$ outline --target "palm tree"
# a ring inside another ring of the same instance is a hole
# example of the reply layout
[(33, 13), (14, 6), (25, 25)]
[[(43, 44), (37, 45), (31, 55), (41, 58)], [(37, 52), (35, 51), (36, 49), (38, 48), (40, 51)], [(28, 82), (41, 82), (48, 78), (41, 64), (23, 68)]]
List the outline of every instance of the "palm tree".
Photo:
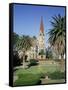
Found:
[(14, 32), (13, 33), (13, 48), (15, 51), (17, 47), (16, 46), (17, 43), (19, 39), (19, 35)]
[(63, 60), (63, 56), (65, 52), (65, 17), (63, 17), (59, 14), (60, 15), (52, 17), (53, 19), (53, 21), (51, 21), (52, 29), (51, 28), (49, 32), (48, 32), (50, 37), (49, 38), (49, 42), (51, 46), (55, 49), (56, 53), (57, 53), (62, 56), (61, 57)]
[(23, 53), (23, 68), (25, 68), (25, 53), (29, 48), (30, 50), (31, 45), (32, 46), (31, 42), (31, 38), (28, 36), (22, 35), (24, 36), (20, 37), (19, 42), (18, 40), (17, 47), (19, 51), (20, 49)]

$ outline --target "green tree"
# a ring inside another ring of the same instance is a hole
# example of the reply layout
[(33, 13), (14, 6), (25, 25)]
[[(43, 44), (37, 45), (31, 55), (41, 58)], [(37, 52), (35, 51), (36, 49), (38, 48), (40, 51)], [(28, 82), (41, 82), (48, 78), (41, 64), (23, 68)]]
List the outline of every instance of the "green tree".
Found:
[(16, 45), (19, 40), (19, 35), (14, 32), (13, 33), (13, 47), (16, 51)]
[(41, 52), (40, 50), (39, 55), (45, 55), (45, 53), (43, 49), (41, 49)]
[(46, 58), (51, 58), (49, 59), (53, 58), (52, 50), (51, 47), (47, 47), (49, 48), (46, 48)]
[(49, 42), (51, 46), (55, 49), (56, 53), (57, 53), (62, 56), (61, 57), (63, 60), (63, 56), (65, 52), (65, 17), (63, 17), (60, 15), (52, 17), (53, 21), (51, 21), (52, 29), (50, 29), (49, 34)]
[(23, 35), (23, 37), (22, 35), (17, 43), (17, 47), (19, 51), (20, 49), (23, 53), (23, 68), (25, 68), (25, 53), (29, 48), (30, 50), (31, 45), (32, 47), (31, 38), (28, 36)]

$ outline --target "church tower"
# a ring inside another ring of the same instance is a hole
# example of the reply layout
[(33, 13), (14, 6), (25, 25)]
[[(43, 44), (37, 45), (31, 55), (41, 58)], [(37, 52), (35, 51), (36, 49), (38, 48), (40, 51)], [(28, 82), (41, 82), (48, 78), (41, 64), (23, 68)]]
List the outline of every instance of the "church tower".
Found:
[(45, 37), (44, 28), (43, 21), (43, 17), (41, 17), (40, 30), (38, 38), (38, 50), (39, 58), (41, 59), (45, 59)]

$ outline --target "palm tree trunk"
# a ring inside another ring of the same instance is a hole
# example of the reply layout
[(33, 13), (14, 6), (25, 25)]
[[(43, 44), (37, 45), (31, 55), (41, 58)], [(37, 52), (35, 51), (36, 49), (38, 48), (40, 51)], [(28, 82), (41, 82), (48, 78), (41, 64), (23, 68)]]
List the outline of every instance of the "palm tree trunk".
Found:
[(23, 68), (25, 68), (25, 51), (23, 49)]
[(23, 57), (23, 68), (25, 68), (25, 54)]

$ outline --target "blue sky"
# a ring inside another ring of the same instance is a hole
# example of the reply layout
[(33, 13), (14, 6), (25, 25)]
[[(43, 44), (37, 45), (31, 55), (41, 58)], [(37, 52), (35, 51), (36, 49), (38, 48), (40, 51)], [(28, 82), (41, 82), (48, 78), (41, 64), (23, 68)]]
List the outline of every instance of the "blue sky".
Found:
[(63, 7), (57, 7), (43, 6), (38, 6), (26, 5), (14, 4), (14, 16), (13, 14), (14, 18), (14, 32), (15, 32), (20, 35), (24, 34), (25, 35), (36, 36), (36, 38), (39, 34), (40, 26), (41, 16), (43, 16), (44, 29), (45, 33), (45, 37), (46, 47), (48, 44), (48, 37), (49, 37), (47, 33), (49, 30), (50, 29), (52, 28), (50, 21), (52, 20), (52, 16), (60, 14), (61, 16), (65, 16), (65, 8)]

